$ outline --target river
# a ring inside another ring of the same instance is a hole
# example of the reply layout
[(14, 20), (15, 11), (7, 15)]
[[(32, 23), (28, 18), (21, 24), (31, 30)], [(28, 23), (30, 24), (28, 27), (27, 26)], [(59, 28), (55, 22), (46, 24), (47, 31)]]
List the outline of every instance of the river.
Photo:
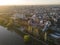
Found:
[(24, 45), (24, 43), (23, 38), (14, 31), (11, 31), (6, 28), (2, 26), (0, 26), (0, 45)]

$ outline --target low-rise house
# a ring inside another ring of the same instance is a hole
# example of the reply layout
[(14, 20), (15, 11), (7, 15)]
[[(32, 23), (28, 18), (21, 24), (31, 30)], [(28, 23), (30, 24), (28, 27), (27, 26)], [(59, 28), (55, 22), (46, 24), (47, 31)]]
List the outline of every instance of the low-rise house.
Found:
[(25, 18), (25, 15), (24, 14), (16, 13), (12, 15), (14, 16), (10, 17), (13, 19), (20, 19), (18, 18), (23, 19)]

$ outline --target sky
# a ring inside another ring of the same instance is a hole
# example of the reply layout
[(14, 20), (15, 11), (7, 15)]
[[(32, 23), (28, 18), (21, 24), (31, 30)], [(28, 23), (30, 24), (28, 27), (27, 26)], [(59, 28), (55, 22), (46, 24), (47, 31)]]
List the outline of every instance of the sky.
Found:
[(0, 0), (0, 5), (47, 5), (56, 4), (60, 4), (60, 0)]

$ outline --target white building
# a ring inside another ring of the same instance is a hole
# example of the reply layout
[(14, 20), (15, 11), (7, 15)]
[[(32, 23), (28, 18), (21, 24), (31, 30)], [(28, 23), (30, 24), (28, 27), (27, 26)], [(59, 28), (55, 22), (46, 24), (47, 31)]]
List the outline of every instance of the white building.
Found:
[(14, 14), (13, 15), (11, 18), (16, 19), (20, 18), (23, 19), (25, 18), (25, 15), (24, 14), (16, 13)]

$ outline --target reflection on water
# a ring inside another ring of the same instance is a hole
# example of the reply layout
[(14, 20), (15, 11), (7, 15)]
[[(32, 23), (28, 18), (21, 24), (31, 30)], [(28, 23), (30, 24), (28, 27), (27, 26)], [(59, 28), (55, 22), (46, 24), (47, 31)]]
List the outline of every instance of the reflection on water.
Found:
[(7, 30), (8, 29), (1, 26), (0, 27), (0, 45), (24, 45), (24, 42), (21, 36), (17, 34), (20, 34), (15, 32), (19, 32), (17, 31), (11, 31)]

